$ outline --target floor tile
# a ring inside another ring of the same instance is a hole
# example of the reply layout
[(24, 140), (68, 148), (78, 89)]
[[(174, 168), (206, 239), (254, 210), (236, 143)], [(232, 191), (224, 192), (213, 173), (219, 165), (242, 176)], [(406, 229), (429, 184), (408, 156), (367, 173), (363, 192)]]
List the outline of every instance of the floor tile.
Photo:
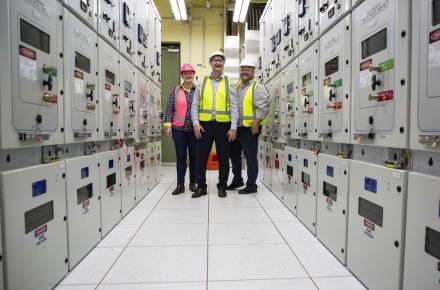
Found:
[(206, 245), (207, 241), (207, 234), (208, 228), (207, 224), (165, 224), (149, 224), (147, 223), (142, 226), (130, 243), (129, 246), (157, 246), (180, 245)]
[(158, 204), (156, 208), (161, 209), (208, 209), (208, 200), (207, 196), (202, 197), (198, 198), (191, 198), (192, 192), (188, 191), (180, 195), (172, 196), (170, 193), (169, 196), (164, 196)]
[(280, 207), (274, 208), (268, 207), (270, 208), (265, 208), (265, 210), (273, 222), (295, 222), (300, 221), (294, 215), (294, 214), (284, 207)]
[(297, 278), (295, 279), (289, 279), (267, 280), (258, 280), (236, 281), (228, 281), (208, 282), (208, 289), (211, 290), (269, 290), (316, 290), (316, 287), (310, 278)]
[(159, 283), (137, 284), (101, 284), (96, 290), (206, 290), (206, 282), (189, 282), (187, 283)]
[(228, 195), (226, 198), (221, 198), (216, 195), (211, 196), (209, 202), (209, 208), (240, 208), (251, 207), (249, 208), (258, 207), (256, 208), (262, 207), (253, 195), (239, 195), (237, 191), (227, 191)]
[(149, 223), (208, 223), (208, 209), (155, 209), (148, 218), (146, 222)]
[(207, 257), (207, 253), (206, 246), (177, 246), (173, 247), (128, 247), (121, 256), (102, 282), (106, 284), (113, 283), (138, 283), (161, 282), (185, 282), (189, 281), (193, 282), (206, 280), (207, 267), (206, 263)]
[(98, 285), (59, 285), (61, 286), (57, 286), (54, 290), (95, 290), (97, 286)]
[(270, 220), (262, 208), (220, 208), (216, 209), (210, 209), (209, 214), (209, 219), (210, 223), (222, 223), (245, 222), (270, 222)]
[(149, 208), (153, 208), (159, 203), (160, 199), (161, 198), (145, 198), (141, 201), (140, 201), (136, 208), (140, 207)]
[(278, 244), (282, 244), (285, 242), (274, 225), (271, 223), (212, 223), (209, 228), (209, 244)]
[(161, 198), (169, 187), (172, 185), (170, 184), (163, 184), (159, 183), (149, 192), (145, 198)]
[(341, 264), (337, 258), (332, 255), (322, 244), (318, 243), (314, 243), (312, 244), (292, 244), (291, 246), (295, 254), (307, 270), (311, 277), (318, 277), (341, 276), (352, 276), (345, 266)]
[(318, 239), (300, 222), (280, 222), (275, 223), (276, 227), (277, 227), (281, 234), (286, 240), (289, 244), (302, 243), (319, 243)]
[(256, 197), (261, 205), (261, 206), (265, 208), (270, 208), (272, 207), (277, 208), (281, 208), (285, 206), (277, 199), (277, 198), (272, 195), (273, 196), (266, 196), (268, 195), (262, 196), (258, 196), (258, 194), (257, 193)]
[(208, 267), (209, 271), (208, 276), (209, 281), (226, 280), (270, 279), (283, 278), (300, 278), (309, 277), (300, 264), (287, 245), (213, 245), (209, 247), (209, 256)]
[(91, 251), (69, 274), (60, 284), (62, 285), (69, 284), (98, 284), (102, 279), (113, 264), (121, 253), (123, 249), (122, 247), (118, 248), (96, 248)]
[(118, 225), (96, 246), (99, 247), (125, 247), (136, 232), (138, 230), (140, 225)]
[(350, 276), (352, 277), (331, 277), (317, 278), (313, 278), (314, 281), (318, 286), (320, 290), (367, 290), (367, 288), (362, 285), (356, 277)]
[(125, 216), (120, 223), (120, 225), (139, 225), (143, 224), (149, 214), (152, 212), (153, 208), (145, 207), (135, 207), (132, 211)]

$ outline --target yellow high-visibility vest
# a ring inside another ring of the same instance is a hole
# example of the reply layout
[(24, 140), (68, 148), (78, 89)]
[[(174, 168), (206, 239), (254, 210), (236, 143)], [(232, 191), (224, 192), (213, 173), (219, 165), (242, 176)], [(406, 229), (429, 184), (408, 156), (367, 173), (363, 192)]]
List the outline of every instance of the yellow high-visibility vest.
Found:
[[(253, 105), (253, 100), (256, 86), (261, 82), (256, 81), (252, 81), (250, 85), (248, 87), (246, 91), (245, 95), (243, 99), (243, 108), (242, 115), (243, 125), (244, 127), (248, 127), (252, 126), (253, 122), (256, 118), (256, 114), (259, 112), (254, 112)], [(266, 124), (267, 120), (268, 119), (263, 119), (260, 123), (260, 125)], [(236, 86), (237, 91), (242, 82), (240, 80), (236, 85)]]
[(200, 97), (199, 108), (199, 121), (212, 121), (212, 112), (215, 111), (215, 120), (218, 122), (231, 122), (230, 113), (230, 91), (229, 80), (227, 76), (223, 77), (220, 82), (215, 96), (215, 103), (213, 108), (213, 90), (211, 82), (211, 78), (208, 76), (203, 79), (202, 85), (199, 92)]

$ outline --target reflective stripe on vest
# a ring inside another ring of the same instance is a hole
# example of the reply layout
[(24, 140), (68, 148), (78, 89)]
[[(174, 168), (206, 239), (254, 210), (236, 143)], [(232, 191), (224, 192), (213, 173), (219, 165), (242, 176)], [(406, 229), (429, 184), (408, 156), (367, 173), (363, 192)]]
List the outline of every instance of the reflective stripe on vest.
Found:
[(226, 76), (223, 77), (220, 82), (215, 96), (215, 103), (213, 108), (213, 88), (211, 82), (211, 78), (208, 76), (203, 79), (199, 94), (200, 95), (199, 116), (199, 121), (211, 121), (213, 117), (212, 114), (213, 110), (215, 113), (215, 120), (218, 122), (230, 122), (230, 95), (229, 78)]
[(174, 114), (172, 124), (175, 126), (179, 127), (183, 127), (185, 122), (187, 110), (187, 101), (185, 91), (180, 87), (182, 86), (177, 86), (175, 89), (174, 96), (174, 100), (175, 104), (174, 109), (175, 107)]
[[(247, 87), (246, 92), (242, 102), (243, 102), (242, 111), (242, 119), (243, 125), (244, 127), (248, 127), (252, 126), (253, 122), (256, 118), (256, 116), (257, 112), (254, 112), (253, 100), (255, 93), (256, 86), (260, 83), (257, 81), (252, 81), (248, 88)], [(260, 125), (266, 124), (267, 120), (268, 119), (263, 119), (260, 123)], [(240, 80), (236, 85), (236, 89), (238, 89), (241, 84)]]

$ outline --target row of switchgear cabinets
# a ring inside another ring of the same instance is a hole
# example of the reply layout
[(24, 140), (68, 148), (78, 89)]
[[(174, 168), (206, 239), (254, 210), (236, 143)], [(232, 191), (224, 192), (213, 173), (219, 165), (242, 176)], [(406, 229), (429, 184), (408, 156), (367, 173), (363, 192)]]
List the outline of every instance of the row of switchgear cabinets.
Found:
[(38, 1), (8, 0), (0, 3), (0, 17), (4, 19), (1, 27), (0, 62), (5, 71), (1, 74), (0, 97), (1, 105), (0, 139), (1, 149), (130, 138), (141, 141), (149, 137), (160, 135), (160, 76), (161, 22), (152, 1), (142, 0), (42, 0)]
[(386, 167), (361, 161), (345, 159), (323, 153), (317, 154), (309, 150), (292, 148), (288, 146), (283, 149), (274, 149), (271, 143), (260, 142), (259, 147), (260, 179), (309, 230), (351, 271), (370, 289), (398, 290), (427, 289), (437, 289), (440, 285), (439, 275), (440, 255), (440, 194), (438, 190), (440, 183), (440, 177)]
[(0, 289), (9, 289), (36, 290), (51, 289), (86, 256), (133, 207), (144, 198), (161, 179), (161, 142), (152, 142), (141, 148), (131, 147), (69, 159), (54, 163), (1, 172), (0, 177), (3, 247), (0, 276), (4, 274), (4, 286), (0, 283)]
[(286, 0), (268, 2), (260, 23), (260, 53), (262, 61), (259, 66), (259, 78), (265, 81), (271, 97), (271, 112), (262, 134), (284, 144), (287, 139), (299, 139), (389, 147), (439, 151), (440, 131), (440, 81), (440, 0), (411, 1), (407, 0), (367, 0), (352, 6), (348, 0)]

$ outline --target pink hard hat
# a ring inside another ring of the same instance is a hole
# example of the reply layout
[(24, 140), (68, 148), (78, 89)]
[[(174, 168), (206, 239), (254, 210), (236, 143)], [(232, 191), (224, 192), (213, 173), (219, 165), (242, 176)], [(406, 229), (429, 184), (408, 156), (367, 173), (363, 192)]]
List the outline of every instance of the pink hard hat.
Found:
[(183, 72), (190, 71), (194, 73), (196, 72), (194, 67), (190, 64), (186, 64), (188, 63), (184, 64), (183, 64), (180, 69), (179, 72), (181, 75)]

